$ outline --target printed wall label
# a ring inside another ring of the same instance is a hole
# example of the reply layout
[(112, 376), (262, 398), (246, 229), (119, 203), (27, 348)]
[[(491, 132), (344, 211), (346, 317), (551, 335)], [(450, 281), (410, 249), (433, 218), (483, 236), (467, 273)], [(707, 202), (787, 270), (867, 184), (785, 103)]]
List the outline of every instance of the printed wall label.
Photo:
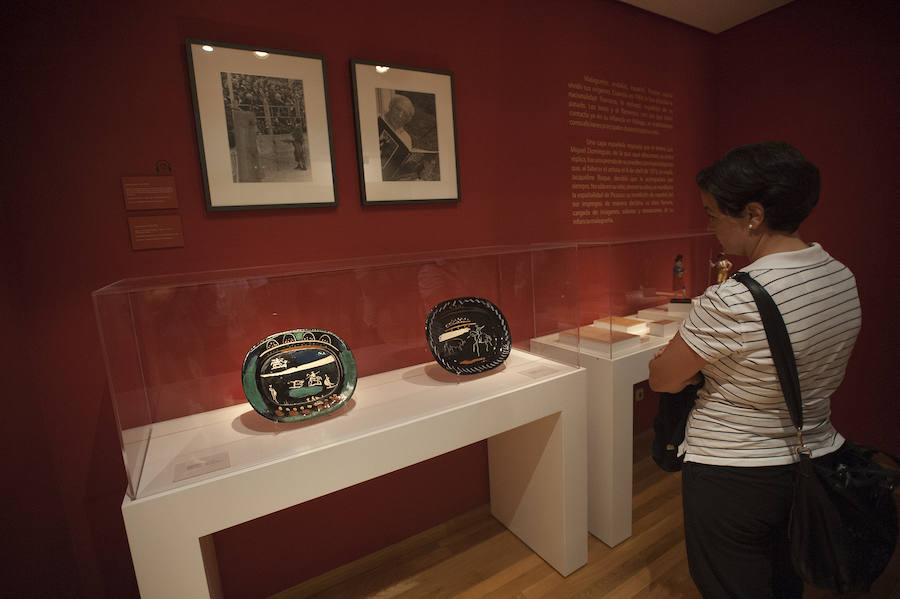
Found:
[(128, 222), (131, 239), (132, 249), (137, 250), (156, 249), (174, 247), (184, 247), (184, 241), (182, 223), (180, 215), (160, 215), (154, 216), (129, 217)]
[(137, 177), (122, 177), (122, 186), (126, 210), (144, 210), (173, 209), (178, 207), (174, 176), (141, 176)]

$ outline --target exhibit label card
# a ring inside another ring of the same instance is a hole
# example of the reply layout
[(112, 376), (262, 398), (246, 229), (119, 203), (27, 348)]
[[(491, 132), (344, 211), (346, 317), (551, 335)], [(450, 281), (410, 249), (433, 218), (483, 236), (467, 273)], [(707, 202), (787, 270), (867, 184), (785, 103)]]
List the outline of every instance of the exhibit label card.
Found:
[(128, 222), (133, 250), (142, 250), (175, 247), (184, 247), (184, 240), (181, 219), (180, 215), (160, 215), (154, 216), (129, 217)]
[(178, 207), (174, 176), (141, 176), (137, 177), (122, 177), (122, 184), (126, 210), (143, 210), (172, 209)]
[(173, 482), (177, 482), (189, 478), (230, 467), (230, 461), (228, 452), (220, 452), (215, 454), (207, 456), (194, 456), (189, 458), (174, 465)]

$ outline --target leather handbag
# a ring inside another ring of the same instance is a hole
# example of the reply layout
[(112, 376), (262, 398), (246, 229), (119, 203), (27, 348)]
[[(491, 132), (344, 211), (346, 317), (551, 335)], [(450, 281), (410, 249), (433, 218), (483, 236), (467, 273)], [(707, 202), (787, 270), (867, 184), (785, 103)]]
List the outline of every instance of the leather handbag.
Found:
[(704, 379), (697, 384), (689, 385), (677, 393), (660, 393), (658, 409), (653, 421), (654, 435), (651, 447), (651, 455), (653, 459), (662, 470), (669, 472), (681, 471), (684, 456), (677, 456), (678, 448), (684, 439), (687, 419), (696, 399), (698, 389), (703, 386)]
[(782, 389), (798, 439), (796, 450), (798, 458), (788, 532), (792, 562), (797, 573), (806, 583), (839, 592), (867, 591), (887, 566), (895, 549), (898, 537), (898, 521), (893, 489), (900, 480), (900, 471), (886, 469), (875, 458), (879, 453), (900, 465), (896, 456), (847, 442), (837, 451), (814, 460), (803, 441), (803, 417), (799, 379), (789, 335), (777, 306), (764, 288), (746, 272), (738, 272), (731, 276), (751, 290), (760, 313)]

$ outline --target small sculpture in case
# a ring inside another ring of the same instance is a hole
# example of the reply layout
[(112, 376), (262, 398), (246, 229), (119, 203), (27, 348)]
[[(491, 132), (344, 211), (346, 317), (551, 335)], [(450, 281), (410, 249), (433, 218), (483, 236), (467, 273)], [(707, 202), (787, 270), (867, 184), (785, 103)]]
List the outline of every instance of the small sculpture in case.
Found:
[(357, 380), (357, 370), (355, 360), (346, 343), (332, 332), (318, 329), (298, 329), (270, 335), (253, 346), (245, 358), (242, 368), (242, 383), (244, 393), (252, 407), (265, 418), (278, 422), (297, 422), (333, 412), (346, 403), (354, 392)]
[(511, 335), (507, 321), (497, 306), (487, 300), (476, 297), (462, 297), (443, 301), (432, 308), (426, 319), (425, 328), (428, 345), (437, 363), (451, 373), (462, 375), (478, 374), (496, 368), (506, 360), (511, 350)]
[(720, 284), (727, 280), (731, 269), (733, 265), (731, 261), (727, 259), (725, 252), (719, 252), (715, 261), (710, 261), (710, 266), (716, 270), (716, 284)]
[(683, 265), (683, 255), (677, 253), (673, 267), (673, 296), (672, 303), (690, 303), (691, 299), (688, 297), (685, 283), (685, 269)]

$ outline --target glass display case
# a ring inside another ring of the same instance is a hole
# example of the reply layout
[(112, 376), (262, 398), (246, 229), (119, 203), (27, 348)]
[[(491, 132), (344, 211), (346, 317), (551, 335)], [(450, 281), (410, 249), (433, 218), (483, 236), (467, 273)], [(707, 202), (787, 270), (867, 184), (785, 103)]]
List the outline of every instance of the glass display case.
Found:
[[(94, 292), (93, 297), (103, 348), (110, 391), (120, 431), (130, 499), (142, 498), (208, 478), (279, 459), (340, 436), (365, 434), (358, 422), (373, 430), (392, 425), (390, 400), (375, 404), (359, 393), (335, 412), (300, 422), (289, 423), (266, 420), (247, 403), (242, 387), (241, 366), (251, 347), (274, 333), (299, 329), (321, 329), (333, 332), (346, 342), (353, 354), (359, 379), (369, 381), (369, 389), (395, 376), (410, 376), (405, 367), (430, 363), (423, 385), (434, 387), (460, 385), (471, 379), (439, 368), (426, 342), (425, 321), (432, 307), (453, 297), (480, 297), (496, 305), (505, 317), (511, 336), (512, 353), (503, 365), (475, 377), (494, 377), (503, 385), (503, 370), (540, 378), (543, 371), (528, 359), (531, 339), (574, 328), (580, 323), (577, 243), (540, 246), (499, 247), (186, 274), (121, 280)], [(354, 430), (342, 430), (339, 417), (350, 409), (358, 411)], [(577, 366), (577, 353), (557, 360)], [(422, 401), (414, 407), (426, 415), (429, 403)]]
[[(433, 307), (451, 298), (479, 297), (499, 307), (509, 326), (512, 354), (499, 368), (475, 376), (492, 376), (499, 371), (536, 370), (524, 357), (529, 354), (577, 367), (585, 354), (613, 359), (666, 343), (690, 307), (690, 298), (699, 295), (717, 277), (713, 265), (720, 247), (711, 233), (699, 233), (656, 238), (470, 249), (128, 279), (97, 289), (93, 297), (128, 479), (128, 496), (137, 499), (304, 451), (310, 444), (330, 442), (319, 435), (365, 434), (365, 429), (342, 432), (339, 425), (316, 428), (350, 410), (372, 412), (355, 420), (369, 427), (389, 426), (390, 406), (371, 404), (358, 394), (334, 413), (295, 423), (268, 421), (253, 410), (242, 389), (241, 366), (251, 347), (275, 333), (300, 329), (320, 329), (333, 332), (347, 343), (355, 360), (358, 378), (388, 377), (414, 365), (430, 364), (426, 374), (433, 385), (460, 385), (473, 375), (452, 374), (438, 366), (426, 340), (426, 318)], [(681, 255), (681, 276), (676, 275), (675, 257)], [(304, 435), (280, 435), (303, 428)], [(677, 298), (683, 284), (688, 299)]]
[(531, 352), (556, 360), (577, 361), (587, 374), (587, 397), (589, 532), (612, 548), (632, 535), (632, 462), (635, 385), (648, 378), (650, 361), (656, 352), (670, 340), (688, 314), (695, 297), (703, 293), (716, 274), (710, 263), (718, 257), (719, 244), (709, 232), (662, 237), (576, 244), (578, 325), (531, 339)]
[[(713, 234), (704, 232), (652, 238), (576, 243), (577, 265), (578, 326), (539, 337), (538, 344), (568, 348), (610, 358), (628, 355), (654, 345), (661, 345), (672, 337), (691, 308), (692, 302), (717, 280), (718, 270), (716, 263), (721, 247)], [(545, 355), (562, 358), (567, 352), (541, 351)]]

